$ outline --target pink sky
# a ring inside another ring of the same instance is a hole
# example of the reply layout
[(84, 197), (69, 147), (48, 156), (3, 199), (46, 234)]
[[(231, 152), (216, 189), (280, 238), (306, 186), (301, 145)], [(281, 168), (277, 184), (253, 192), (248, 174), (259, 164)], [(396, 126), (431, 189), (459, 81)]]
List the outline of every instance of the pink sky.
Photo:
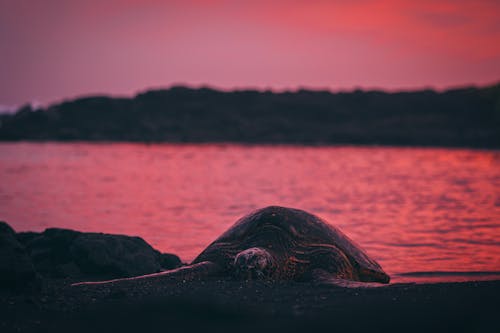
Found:
[(108, 0), (1, 0), (0, 5), (0, 70), (1, 76), (0, 105), (17, 105), (30, 101), (45, 103), (88, 94), (130, 95), (154, 87), (167, 87), (173, 84), (206, 85), (221, 88), (293, 89), (299, 87), (344, 90), (356, 88), (409, 89), (428, 87), (442, 88), (470, 84), (489, 84), (500, 80), (500, 1), (444, 1), (346, 0), (332, 1), (292, 0), (212, 1)]

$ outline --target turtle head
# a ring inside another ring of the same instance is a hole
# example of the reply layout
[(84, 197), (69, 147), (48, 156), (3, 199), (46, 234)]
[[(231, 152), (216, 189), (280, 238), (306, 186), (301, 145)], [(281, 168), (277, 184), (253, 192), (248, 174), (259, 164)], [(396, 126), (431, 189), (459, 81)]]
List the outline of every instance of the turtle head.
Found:
[(268, 251), (266, 249), (254, 247), (255, 248), (250, 248), (240, 252), (236, 256), (234, 262), (235, 273), (237, 278), (244, 280), (263, 279), (269, 279), (274, 273), (276, 271), (277, 265), (275, 257)]

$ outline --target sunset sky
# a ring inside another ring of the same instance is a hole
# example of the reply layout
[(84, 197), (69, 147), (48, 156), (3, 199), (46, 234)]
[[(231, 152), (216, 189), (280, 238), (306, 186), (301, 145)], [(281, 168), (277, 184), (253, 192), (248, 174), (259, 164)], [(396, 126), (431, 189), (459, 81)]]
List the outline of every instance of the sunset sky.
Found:
[(30, 101), (43, 104), (77, 96), (93, 94), (129, 95), (154, 87), (168, 87), (174, 84), (205, 85), (221, 88), (293, 89), (299, 87), (338, 90), (349, 90), (354, 88), (411, 89), (426, 87), (442, 88), (471, 84), (482, 85), (500, 81), (500, 1), (473, 1), (451, 0), (444, 1), (302, 0), (203, 1), (185, 0), (176, 1), (146, 0), (0, 0), (0, 71), (1, 75), (0, 106), (15, 106)]

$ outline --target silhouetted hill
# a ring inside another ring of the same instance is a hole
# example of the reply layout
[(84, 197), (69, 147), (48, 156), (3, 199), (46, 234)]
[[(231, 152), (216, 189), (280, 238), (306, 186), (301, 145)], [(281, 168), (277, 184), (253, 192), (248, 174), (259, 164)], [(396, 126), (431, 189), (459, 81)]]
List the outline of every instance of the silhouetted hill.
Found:
[(0, 115), (0, 140), (61, 140), (171, 142), (225, 142), (315, 144), (375, 144), (441, 146), (500, 147), (500, 84), (483, 88), (474, 87), (437, 92), (431, 90), (389, 93), (378, 91), (331, 92), (302, 90), (295, 92), (272, 93), (247, 90), (241, 91), (223, 92), (206, 88), (194, 89), (179, 87), (142, 93), (132, 98), (88, 97), (65, 102), (43, 109), (33, 110), (28, 106), (19, 109), (14, 115)]

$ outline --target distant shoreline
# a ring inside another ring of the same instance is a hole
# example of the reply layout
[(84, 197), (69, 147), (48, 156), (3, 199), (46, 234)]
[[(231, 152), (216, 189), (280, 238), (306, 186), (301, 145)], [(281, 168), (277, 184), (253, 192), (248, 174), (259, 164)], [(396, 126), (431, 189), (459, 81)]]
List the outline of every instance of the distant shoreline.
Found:
[(480, 88), (472, 87), (437, 92), (430, 90), (399, 92), (366, 91), (338, 92), (300, 90), (295, 92), (220, 91), (207, 88), (195, 89), (181, 87), (143, 92), (132, 98), (116, 98), (101, 96), (79, 98), (35, 110), (29, 105), (20, 108), (15, 114), (0, 114), (0, 141), (116, 142), (167, 143), (193, 143), (326, 146), (337, 145), (372, 145), (406, 147), (433, 147), (500, 148), (500, 84)]
[(313, 143), (315, 144), (299, 143), (263, 143), (241, 142), (188, 142), (160, 141), (156, 142), (142, 141), (96, 141), (74, 140), (24, 140), (0, 140), (0, 145), (5, 144), (68, 144), (111, 145), (132, 145), (153, 146), (157, 145), (186, 146), (211, 146), (222, 147), (226, 146), (255, 147), (261, 147), (265, 148), (269, 147), (298, 148), (361, 148), (374, 149), (378, 148), (391, 149), (427, 149), (460, 150), (489, 151), (494, 152), (500, 150), (500, 146), (488, 147), (462, 146), (457, 145), (453, 146), (420, 145), (372, 144), (333, 143), (329, 144)]

